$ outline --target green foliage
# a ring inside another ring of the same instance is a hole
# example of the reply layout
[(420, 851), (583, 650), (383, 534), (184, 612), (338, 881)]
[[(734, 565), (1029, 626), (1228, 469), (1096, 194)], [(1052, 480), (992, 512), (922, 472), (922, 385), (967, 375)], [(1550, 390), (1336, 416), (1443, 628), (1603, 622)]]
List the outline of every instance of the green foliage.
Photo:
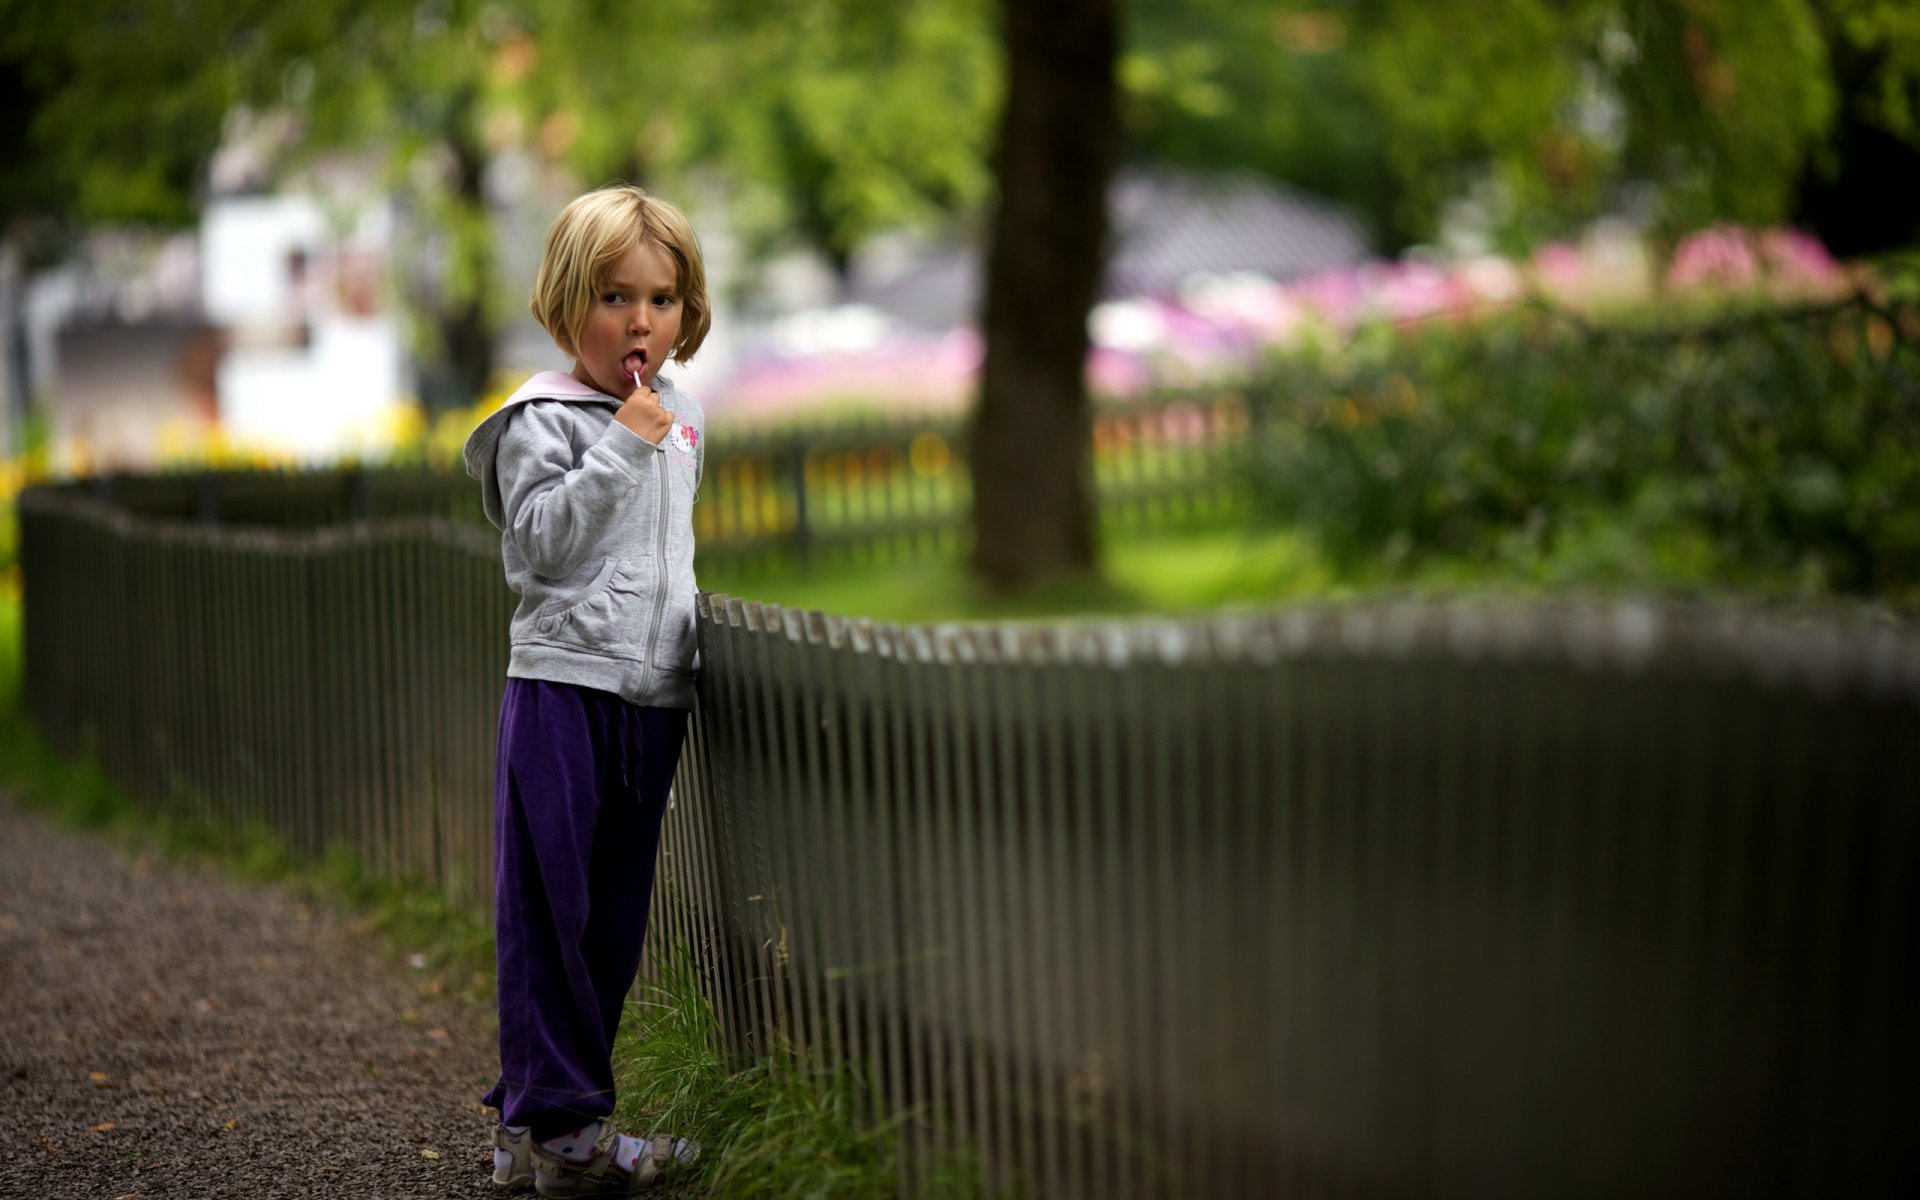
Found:
[[(659, 967), (659, 982), (643, 981), (638, 998), (629, 1005), (614, 1056), (620, 1096), (616, 1121), (625, 1129), (649, 1133), (658, 1130), (689, 1138), (703, 1147), (694, 1171), (668, 1195), (737, 1197), (741, 1200), (799, 1200), (821, 1196), (842, 1200), (884, 1200), (900, 1194), (903, 1128), (912, 1114), (882, 1115), (870, 1084), (853, 1067), (815, 1068), (797, 1051), (786, 1047), (742, 1069), (733, 1068), (719, 1051), (719, 1026), (684, 952), (656, 943), (651, 950)], [(914, 1194), (936, 1200), (989, 1196), (974, 1165), (955, 1158), (914, 1179)]]
[(1871, 122), (1916, 145), (1920, 145), (1920, 8), (1903, 0), (1827, 0), (1821, 12), (1831, 36), (1845, 43), (1873, 64), (1869, 84), (1858, 100)]
[(1404, 187), (1388, 157), (1387, 111), (1370, 95), (1365, 58), (1350, 15), (1319, 0), (1252, 5), (1241, 0), (1195, 0), (1177, 5), (1131, 0), (1123, 5), (1126, 42), (1119, 69), (1127, 156), (1135, 161), (1169, 162), (1201, 170), (1226, 168), (1256, 171), (1354, 206), (1368, 220), (1385, 251), (1400, 248), (1425, 228), (1426, 220), (1408, 224), (1401, 202)]
[(1137, 1), (1125, 6), (1130, 35), (1121, 70), (1131, 157), (1208, 167), (1253, 168), (1344, 201), (1367, 215), (1388, 252), (1435, 234), (1453, 203), (1464, 200), (1509, 252), (1563, 235), (1604, 211), (1650, 217), (1665, 236), (1719, 220), (1765, 226), (1799, 215), (1808, 174), (1836, 170), (1835, 122), (1842, 114), (1920, 146), (1920, 17), (1906, 0), (1759, 0), (1740, 4), (1666, 0), (1479, 0), (1449, 5), (1417, 0), (1288, 0), (1263, 5), (1223, 0), (1160, 6)]
[(1409, 0), (1359, 0), (1356, 22), (1364, 32), (1365, 78), (1390, 128), (1389, 154), (1407, 185), (1411, 220), (1432, 221), (1445, 199), (1489, 182), (1509, 239), (1522, 245), (1596, 214), (1628, 183), (1651, 185), (1666, 229), (1692, 228), (1718, 218), (1756, 225), (1777, 222), (1788, 213), (1802, 166), (1831, 123), (1837, 98), (1827, 67), (1827, 43), (1812, 0), (1758, 0), (1738, 5), (1705, 5), (1676, 0), (1481, 0), (1471, 12)]
[[(505, 148), (564, 164), (590, 183), (632, 177), (685, 193), (716, 173), (732, 180), (752, 230), (796, 229), (836, 254), (881, 228), (969, 211), (988, 194), (991, 127), (1002, 79), (996, 22), (988, 0), (798, 0), (775, 11), (746, 0), (662, 0), (642, 12), (604, 0), (323, 0), (288, 6), (249, 0), (77, 0), (17, 7), (0, 33), (0, 93), (26, 115), (27, 139), (0, 142), (12, 169), (0, 191), (8, 211), (74, 208), (89, 219), (189, 220), (207, 163), (235, 108), (293, 116), (275, 143), (287, 166), (319, 150), (352, 149), (388, 164), (387, 181), (446, 219), (447, 300), (487, 299), (491, 270), (471, 229), (479, 168)], [(1125, 3), (1126, 46), (1120, 66), (1132, 157), (1261, 170), (1356, 204), (1396, 243), (1434, 227), (1442, 203), (1489, 183), (1515, 240), (1549, 235), (1613, 202), (1625, 183), (1652, 183), (1672, 224), (1777, 221), (1843, 102), (1897, 136), (1920, 140), (1920, 19), (1904, 0), (1755, 0), (1737, 5), (1668, 0), (1477, 0), (1465, 9), (1418, 0), (1207, 0), (1157, 5)], [(1870, 65), (1858, 84), (1836, 79), (1829, 62), (1843, 50)]]
[(1920, 313), (1849, 301), (1807, 309), (1588, 324), (1565, 315), (1535, 312), (1466, 326), (1371, 330), (1345, 348), (1279, 357), (1258, 385), (1265, 421), (1252, 446), (1253, 481), (1268, 517), (1312, 530), (1341, 569), (1408, 568), (1446, 558), (1492, 569), (1524, 562), (1553, 571), (1581, 565), (1590, 578), (1674, 578), (1920, 599)]
[(171, 6), (118, 3), (113, 0), (65, 0), (58, 4), (10, 5), (0, 28), (0, 71), (21, 106), (9, 118), (24, 123), (26, 138), (8, 141), (2, 216), (75, 214), (92, 220), (182, 223), (191, 219), (204, 168), (218, 144), (223, 122), (235, 95), (237, 45), (224, 18), (241, 0), (203, 0), (177, 15)]
[(41, 738), (19, 708), (18, 650), (16, 646), (7, 651), (7, 695), (0, 703), (0, 783), (11, 796), (40, 811), (53, 812), (77, 827), (97, 830), (115, 827), (128, 819), (132, 807), (89, 756), (71, 762), (57, 753)]
[(675, 2), (652, 6), (638, 22), (628, 6), (551, 1), (533, 6), (538, 64), (518, 77), (513, 94), (530, 121), (549, 133), (544, 146), (589, 180), (633, 178), (688, 193), (721, 173), (742, 192), (738, 216), (752, 238), (796, 229), (815, 245), (839, 257), (878, 230), (946, 216), (977, 203), (988, 189), (987, 148), (999, 92), (998, 52), (984, 0), (918, 0), (890, 5), (864, 0), (794, 0), (774, 13), (756, 4)]

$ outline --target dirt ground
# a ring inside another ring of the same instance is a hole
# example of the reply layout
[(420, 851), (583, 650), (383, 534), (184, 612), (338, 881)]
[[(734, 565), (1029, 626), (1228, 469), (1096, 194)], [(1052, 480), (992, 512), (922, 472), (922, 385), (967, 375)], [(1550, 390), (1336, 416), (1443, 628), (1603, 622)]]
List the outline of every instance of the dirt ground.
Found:
[(491, 1023), (486, 1012), (429, 991), (426, 974), (390, 957), (345, 914), (311, 903), (287, 887), (239, 881), (211, 866), (174, 863), (55, 826), (0, 797), (0, 1198), (120, 1200), (135, 1198), (492, 1197), (487, 1118), (477, 1102), (494, 1069)]

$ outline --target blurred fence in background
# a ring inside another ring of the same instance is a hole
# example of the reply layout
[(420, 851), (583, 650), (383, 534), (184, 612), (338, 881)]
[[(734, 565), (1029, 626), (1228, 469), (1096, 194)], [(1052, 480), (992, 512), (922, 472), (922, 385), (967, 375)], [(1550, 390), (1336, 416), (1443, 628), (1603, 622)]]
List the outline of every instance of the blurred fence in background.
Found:
[[(865, 1063), (889, 1105), (911, 1109), (916, 1153), (963, 1145), (1033, 1198), (1897, 1194), (1913, 1182), (1920, 996), (1920, 640), (1910, 628), (1637, 606), (1394, 606), (1120, 626), (907, 628), (806, 615), (712, 596), (702, 603), (700, 708), (663, 843), (657, 932), (692, 948), (729, 1040), (743, 1054), (788, 1039), (823, 1061)], [(129, 515), (72, 486), (22, 496), (28, 706), (58, 747), (91, 750), (132, 794), (229, 823), (259, 822), (305, 852), (344, 845), (378, 871), (422, 877), (479, 906), (488, 892), (492, 752), (509, 606), (492, 536), (456, 521), (409, 518), (314, 530), (268, 531)]]
[[(1616, 314), (1596, 319), (1543, 306), (1473, 320), (1365, 329), (1340, 345), (1309, 344), (1264, 362), (1239, 384), (1097, 403), (1091, 419), (1091, 475), (1100, 522), (1113, 535), (1262, 523), (1301, 529), (1338, 569), (1405, 568), (1438, 562), (1548, 577), (1697, 585), (1703, 581), (1920, 601), (1920, 305), (1853, 294), (1818, 303), (1693, 314)], [(720, 429), (710, 437), (703, 491), (693, 514), (704, 576), (736, 588), (776, 572), (965, 555), (971, 502), (966, 431), (956, 419), (846, 419), (771, 429)], [(131, 512), (234, 525), (308, 529), (366, 517), (445, 517), (484, 528), (475, 487), (455, 465), (343, 469), (314, 472), (183, 472), (93, 479), (93, 494)]]
[[(971, 499), (964, 432), (957, 421), (892, 421), (851, 419), (778, 430), (722, 431), (709, 439), (701, 496), (693, 512), (700, 565), (740, 578), (767, 571), (957, 554), (965, 547)], [(1249, 420), (1242, 394), (1224, 390), (1100, 406), (1093, 421), (1094, 479), (1102, 519), (1117, 531), (1153, 530), (1230, 519), (1243, 509), (1247, 489), (1241, 463)], [(214, 471), (100, 476), (85, 485), (93, 496), (130, 512), (227, 525), (310, 529), (369, 517), (443, 517), (489, 529), (480, 511), (478, 486), (458, 469), (353, 467), (311, 471)]]

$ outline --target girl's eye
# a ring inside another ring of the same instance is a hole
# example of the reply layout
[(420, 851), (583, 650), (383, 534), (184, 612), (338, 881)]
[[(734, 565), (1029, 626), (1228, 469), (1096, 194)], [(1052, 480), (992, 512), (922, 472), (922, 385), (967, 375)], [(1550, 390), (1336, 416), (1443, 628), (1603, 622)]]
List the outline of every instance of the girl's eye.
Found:
[(676, 298), (668, 294), (662, 294), (654, 297), (654, 303), (659, 307), (670, 307), (676, 302)]
[(618, 303), (624, 300), (624, 295), (617, 292), (609, 292), (602, 295), (602, 302), (610, 304)]

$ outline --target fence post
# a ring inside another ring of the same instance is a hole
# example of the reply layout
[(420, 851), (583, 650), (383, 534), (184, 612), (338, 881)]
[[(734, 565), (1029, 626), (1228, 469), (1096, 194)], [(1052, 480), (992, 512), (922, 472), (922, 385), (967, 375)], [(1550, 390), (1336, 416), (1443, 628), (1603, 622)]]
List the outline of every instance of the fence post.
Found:
[(221, 504), (223, 488), (223, 475), (216, 471), (204, 471), (198, 478), (195, 495), (195, 518), (202, 524), (215, 525), (221, 522)]
[(371, 509), (370, 496), (371, 488), (369, 474), (364, 466), (355, 466), (346, 472), (345, 479), (347, 494), (348, 519), (355, 522), (367, 520)]
[(796, 438), (789, 443), (787, 454), (793, 489), (795, 521), (792, 538), (801, 566), (805, 568), (811, 565), (811, 535), (807, 493), (806, 467), (808, 447), (806, 441)]

